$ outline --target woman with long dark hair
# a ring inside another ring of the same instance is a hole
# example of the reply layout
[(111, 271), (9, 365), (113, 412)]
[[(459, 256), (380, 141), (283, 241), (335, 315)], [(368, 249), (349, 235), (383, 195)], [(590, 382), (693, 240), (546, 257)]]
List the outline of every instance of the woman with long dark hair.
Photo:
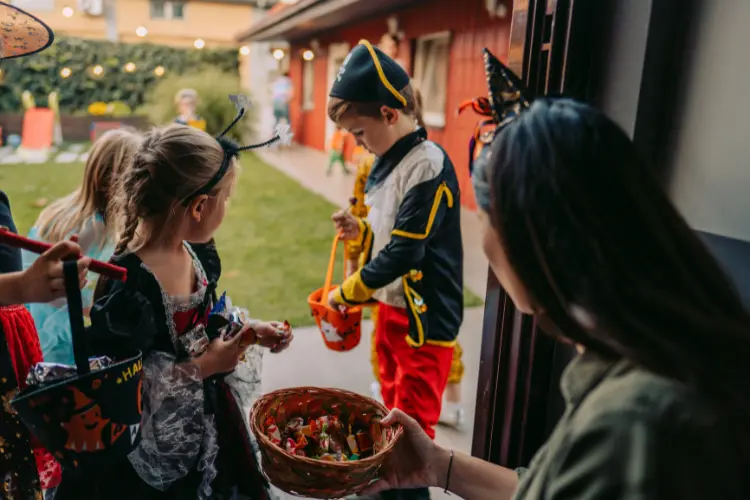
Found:
[(531, 103), (508, 70), (486, 52), (491, 88), (489, 103), (498, 126), (494, 140), (476, 162), (475, 188), (484, 224), (484, 248), (494, 273), (519, 310), (534, 315), (547, 333), (577, 345), (580, 355), (567, 367), (560, 384), (567, 408), (553, 433), (526, 470), (514, 471), (443, 449), (428, 440), (409, 418), (396, 410), (384, 423), (402, 423), (407, 431), (381, 479), (369, 491), (437, 485), (468, 499), (739, 499), (750, 498), (750, 317), (729, 279), (667, 197), (625, 133), (601, 113), (588, 106), (565, 99), (540, 99)]

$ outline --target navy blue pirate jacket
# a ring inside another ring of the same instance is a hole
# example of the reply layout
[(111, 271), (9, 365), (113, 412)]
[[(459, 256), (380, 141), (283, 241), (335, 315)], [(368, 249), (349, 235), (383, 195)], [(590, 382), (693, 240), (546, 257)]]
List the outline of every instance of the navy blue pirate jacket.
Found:
[(463, 315), (463, 258), (460, 216), (460, 191), (454, 167), (446, 153), (436, 144), (426, 139), (426, 133), (422, 128), (401, 139), (373, 165), (366, 187), (366, 203), (370, 209), (366, 219), (358, 219), (361, 234), (355, 244), (362, 250), (362, 267), (345, 281), (336, 293), (336, 301), (350, 305), (362, 304), (374, 300), (391, 306), (407, 308), (410, 329), (407, 341), (415, 349), (427, 344), (454, 346)]

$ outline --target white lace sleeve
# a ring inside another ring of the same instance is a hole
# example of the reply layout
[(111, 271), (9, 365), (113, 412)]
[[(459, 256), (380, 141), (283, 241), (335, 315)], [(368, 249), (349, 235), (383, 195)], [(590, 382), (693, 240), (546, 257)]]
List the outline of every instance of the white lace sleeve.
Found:
[(217, 450), (215, 437), (216, 431), (211, 422), (204, 418), (204, 399), (203, 382), (198, 367), (191, 362), (177, 363), (172, 355), (154, 351), (143, 363), (143, 397), (142, 437), (140, 444), (128, 457), (135, 470), (144, 482), (161, 491), (168, 489), (172, 483), (185, 476), (201, 464), (205, 468), (205, 460), (212, 450), (203, 448), (205, 435), (213, 433), (214, 457)]

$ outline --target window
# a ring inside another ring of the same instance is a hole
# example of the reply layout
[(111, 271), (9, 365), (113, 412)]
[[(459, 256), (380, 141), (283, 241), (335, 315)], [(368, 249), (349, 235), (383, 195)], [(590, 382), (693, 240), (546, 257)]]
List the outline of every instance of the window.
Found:
[(417, 43), (414, 67), (414, 82), (422, 97), (423, 110), (423, 118), (426, 125), (439, 128), (445, 127), (445, 114), (447, 99), (448, 72), (450, 49), (450, 33), (444, 32), (418, 38)]
[(314, 61), (303, 61), (303, 76), (302, 80), (303, 98), (303, 110), (308, 111), (314, 109)]
[(55, 0), (12, 0), (10, 3), (15, 6), (32, 12), (37, 11), (50, 11), (54, 10), (55, 6)]
[(173, 2), (175, 1), (171, 2), (172, 12), (172, 19), (183, 19), (184, 17), (184, 2)]
[(151, 19), (184, 19), (184, 10), (185, 8), (184, 1), (180, 0), (151, 0), (150, 5)]

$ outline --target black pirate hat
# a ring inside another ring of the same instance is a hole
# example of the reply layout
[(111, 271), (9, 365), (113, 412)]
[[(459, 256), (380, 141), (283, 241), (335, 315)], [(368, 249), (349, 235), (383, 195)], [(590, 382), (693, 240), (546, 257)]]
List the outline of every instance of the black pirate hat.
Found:
[(38, 18), (16, 7), (5, 2), (0, 2), (0, 60), (21, 57), (39, 52), (50, 46), (54, 40), (54, 35), (51, 29)]
[(339, 70), (335, 81), (328, 96), (352, 102), (370, 102), (379, 103), (395, 109), (402, 109), (406, 107), (408, 100), (399, 92), (408, 85), (410, 81), (408, 74), (399, 64), (376, 47), (366, 40), (361, 40), (345, 58)]

